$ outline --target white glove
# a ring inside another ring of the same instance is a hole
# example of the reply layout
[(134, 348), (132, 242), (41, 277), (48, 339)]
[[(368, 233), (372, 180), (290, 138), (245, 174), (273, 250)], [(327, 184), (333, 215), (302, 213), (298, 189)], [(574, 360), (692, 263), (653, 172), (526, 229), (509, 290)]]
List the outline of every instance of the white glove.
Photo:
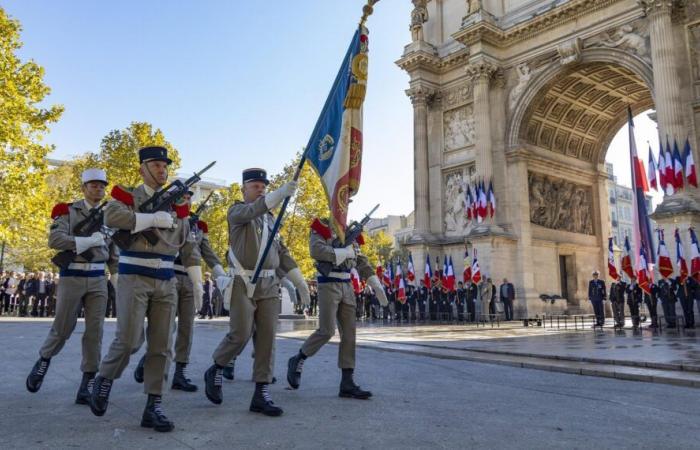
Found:
[(334, 249), (335, 257), (335, 264), (338, 265), (342, 264), (346, 259), (355, 259), (356, 255), (354, 248), (352, 245), (342, 248), (338, 248)]
[(381, 283), (376, 275), (371, 275), (367, 280), (367, 284), (373, 289), (378, 300), (381, 306), (384, 307), (388, 306), (388, 300), (385, 292), (381, 284)]
[(143, 213), (135, 213), (135, 218), (136, 220), (134, 229), (131, 234), (137, 233), (148, 228), (172, 228), (174, 221), (172, 215), (164, 211), (159, 211), (153, 214)]
[(287, 290), (290, 300), (290, 301), (293, 305), (296, 301), (296, 289), (293, 283), (286, 277), (281, 280), (281, 284), (283, 288)]
[(265, 203), (268, 209), (271, 210), (278, 206), (285, 198), (293, 195), (297, 188), (298, 184), (296, 181), (291, 181), (284, 184), (276, 190), (265, 195)]
[(308, 286), (299, 268), (297, 267), (286, 273), (286, 278), (293, 284), (300, 296), (303, 307), (306, 308), (310, 305), (310, 294)]
[(193, 287), (193, 295), (194, 299), (195, 311), (199, 311), (201, 309), (203, 298), (204, 292), (202, 279), (201, 266), (191, 266), (186, 268), (186, 271), (192, 283)]
[(213, 277), (216, 278), (222, 277), (227, 275), (223, 268), (220, 264), (216, 264), (213, 268), (212, 271)]
[(105, 245), (104, 236), (99, 232), (94, 232), (91, 236), (85, 237), (75, 237), (76, 249), (76, 253), (80, 254), (92, 247), (97, 247)]
[(213, 275), (217, 286), (222, 293), (233, 280), (233, 278), (228, 275), (220, 264), (216, 264), (213, 269)]

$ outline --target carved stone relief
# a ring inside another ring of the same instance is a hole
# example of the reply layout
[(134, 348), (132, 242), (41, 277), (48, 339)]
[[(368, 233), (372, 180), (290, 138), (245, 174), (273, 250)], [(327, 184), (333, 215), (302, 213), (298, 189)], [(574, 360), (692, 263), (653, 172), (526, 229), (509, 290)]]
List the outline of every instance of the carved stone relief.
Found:
[(526, 88), (530, 81), (532, 74), (530, 67), (527, 63), (522, 63), (517, 66), (515, 70), (518, 77), (518, 82), (511, 90), (509, 94), (509, 107), (511, 111), (515, 108), (520, 97)]
[(475, 121), (473, 111), (473, 107), (471, 104), (465, 106), (447, 111), (443, 114), (444, 144), (445, 151), (457, 150), (474, 144), (476, 139), (475, 126)]
[(585, 47), (598, 47), (617, 48), (629, 51), (635, 54), (646, 61), (651, 63), (649, 34), (646, 22), (640, 21), (635, 23), (623, 25), (615, 29), (601, 33), (585, 41)]
[(551, 229), (593, 235), (592, 208), (592, 193), (590, 187), (578, 185), (563, 179), (550, 177), (529, 171), (528, 178), (530, 209), (530, 219), (532, 223)]
[(423, 24), (429, 20), (428, 13), (426, 6), (427, 0), (413, 0), (414, 8), (411, 14), (411, 20), (410, 29), (412, 36), (412, 40), (415, 42), (424, 40), (423, 28)]
[(465, 235), (469, 228), (466, 213), (466, 186), (475, 175), (475, 167), (472, 163), (472, 165), (448, 172), (444, 176), (444, 227), (446, 235)]
[(473, 101), (473, 85), (470, 83), (461, 85), (441, 91), (442, 105), (445, 110), (451, 109), (456, 106), (465, 104)]

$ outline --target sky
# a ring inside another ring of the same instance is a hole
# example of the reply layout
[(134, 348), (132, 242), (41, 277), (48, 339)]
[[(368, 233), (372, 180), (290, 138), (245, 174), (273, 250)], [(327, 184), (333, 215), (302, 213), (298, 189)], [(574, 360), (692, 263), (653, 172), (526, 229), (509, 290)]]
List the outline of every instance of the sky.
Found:
[[(45, 68), (45, 81), (53, 90), (47, 102), (65, 105), (65, 113), (45, 139), (56, 148), (51, 157), (62, 159), (98, 149), (101, 140), (110, 130), (126, 128), (132, 121), (148, 121), (161, 130), (182, 155), (181, 173), (192, 173), (215, 159), (217, 163), (206, 176), (229, 183), (239, 181), (243, 168), (264, 166), (271, 174), (279, 171), (307, 142), (357, 24), (365, 0), (246, 1), (222, 0), (193, 1), (123, 0), (118, 2), (29, 0), (3, 0), (2, 7), (23, 24), (21, 58), (33, 59)], [(411, 38), (408, 28), (412, 6), (409, 0), (382, 0), (369, 20), (370, 50), (368, 90), (364, 107), (364, 145), (361, 187), (351, 206), (350, 218), (359, 218), (379, 201), (381, 205), (375, 216), (410, 214), (413, 208), (413, 116), (411, 103), (404, 92), (408, 85), (408, 76), (394, 64)], [(615, 164), (615, 172), (621, 182), (628, 185), (630, 177), (626, 128), (622, 127), (606, 158)], [(646, 140), (655, 140), (655, 124), (643, 115), (636, 118), (639, 152), (646, 162)]]

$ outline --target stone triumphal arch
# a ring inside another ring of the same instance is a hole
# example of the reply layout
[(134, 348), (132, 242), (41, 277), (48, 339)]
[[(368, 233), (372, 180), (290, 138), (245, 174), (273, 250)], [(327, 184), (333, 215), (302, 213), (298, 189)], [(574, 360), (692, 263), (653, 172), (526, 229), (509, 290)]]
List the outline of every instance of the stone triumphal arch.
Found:
[[(655, 108), (659, 135), (690, 140), (698, 162), (696, 123), (700, 118), (700, 8), (697, 0), (674, 1), (634, 0), (414, 0), (410, 24), (412, 40), (396, 63), (411, 76), (407, 93), (414, 107), (415, 227), (406, 243), (421, 274), (426, 256), (452, 255), (456, 273), (461, 273), (465, 245), (477, 251), (482, 270), (498, 282), (506, 276), (516, 284), (516, 314), (532, 316), (542, 311), (576, 313), (587, 308), (587, 284), (592, 268), (605, 272), (607, 239), (610, 233), (605, 153), (615, 133), (626, 123), (628, 105), (635, 114)], [(495, 218), (482, 223), (468, 222), (464, 213), (465, 184), (479, 180), (492, 181), (498, 206)], [(696, 188), (666, 198), (654, 215), (658, 223), (685, 227), (700, 221)], [(567, 299), (547, 306), (539, 299), (541, 294), (560, 294)]]

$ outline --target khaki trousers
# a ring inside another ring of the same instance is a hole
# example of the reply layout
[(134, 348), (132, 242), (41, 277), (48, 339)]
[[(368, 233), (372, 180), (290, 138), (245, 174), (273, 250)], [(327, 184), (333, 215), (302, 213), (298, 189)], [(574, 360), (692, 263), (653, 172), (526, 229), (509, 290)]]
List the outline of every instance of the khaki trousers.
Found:
[(335, 334), (336, 322), (340, 335), (340, 342), (338, 356), (338, 367), (342, 369), (355, 368), (356, 330), (356, 308), (354, 291), (351, 283), (332, 282), (330, 283), (319, 283), (318, 288), (319, 320), (319, 327), (303, 344), (301, 350), (306, 356), (312, 356), (318, 352), (322, 346), (328, 342)]
[(84, 277), (64, 276), (59, 279), (57, 290), (57, 297), (55, 317), (48, 335), (39, 352), (41, 357), (50, 358), (58, 354), (75, 329), (81, 306), (84, 305), (85, 315), (85, 329), (82, 339), (82, 360), (80, 368), (81, 372), (96, 372), (100, 361), (103, 329), (107, 300), (107, 282), (105, 276), (95, 277)]
[(141, 345), (145, 318), (149, 318), (146, 331), (147, 349), (144, 370), (144, 393), (161, 395), (166, 371), (172, 356), (172, 330), (176, 309), (176, 279), (160, 280), (140, 275), (131, 275), (121, 274), (118, 279), (116, 302), (118, 313), (116, 334), (107, 354), (100, 365), (100, 375), (111, 380), (118, 379), (128, 364), (130, 357)]
[(175, 362), (188, 364), (190, 355), (193, 337), (193, 330), (195, 314), (195, 308), (192, 282), (187, 275), (176, 275), (177, 283), (177, 329), (175, 343)]
[(256, 333), (253, 372), (253, 381), (260, 383), (272, 383), (274, 360), (274, 344), (280, 305), (278, 297), (254, 299), (252, 300), (247, 297), (245, 286), (240, 278), (236, 276), (231, 294), (229, 331), (213, 353), (214, 362), (218, 365), (225, 366), (242, 352), (252, 335), (254, 325)]

